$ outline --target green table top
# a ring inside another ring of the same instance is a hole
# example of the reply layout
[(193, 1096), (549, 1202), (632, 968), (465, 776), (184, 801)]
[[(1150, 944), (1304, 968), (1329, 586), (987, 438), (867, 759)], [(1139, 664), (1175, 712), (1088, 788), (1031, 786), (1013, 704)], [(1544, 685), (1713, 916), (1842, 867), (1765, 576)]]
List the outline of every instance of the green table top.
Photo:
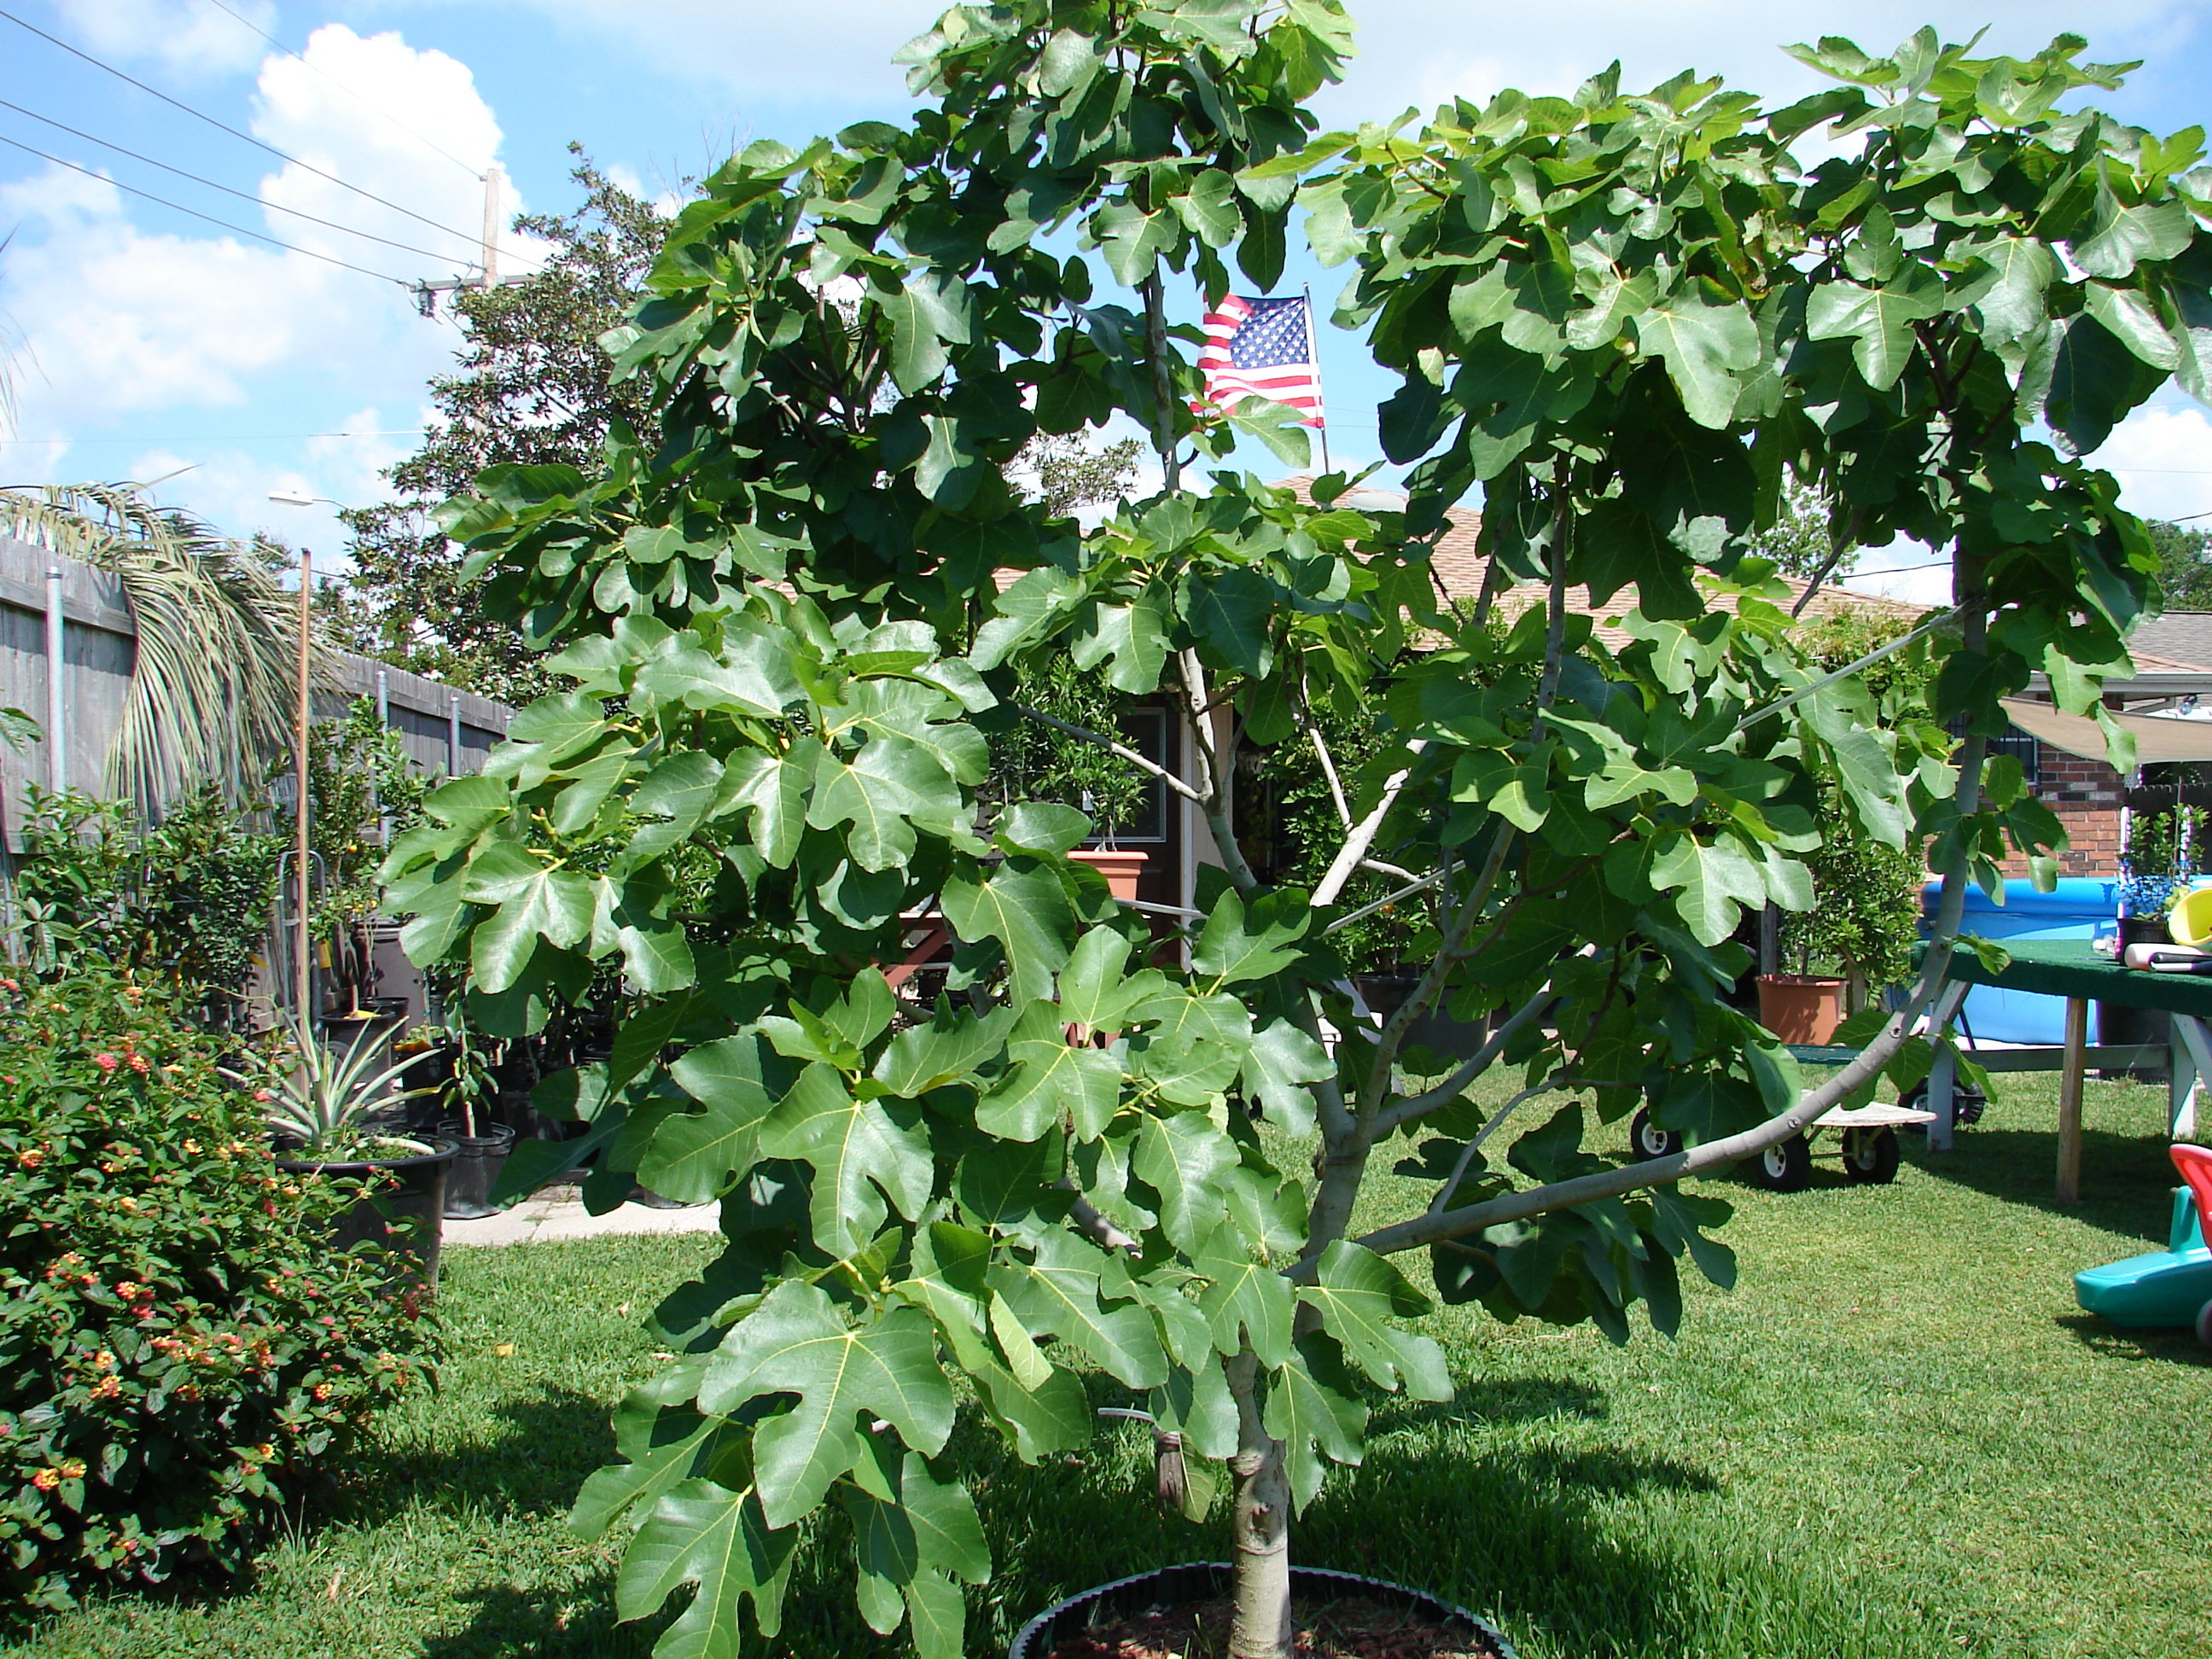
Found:
[(1996, 941), (2011, 955), (2011, 963), (2001, 973), (1990, 974), (1971, 951), (1962, 946), (1954, 951), (1947, 975), (1953, 981), (2010, 990), (2081, 999), (2212, 1018), (2212, 976), (2164, 974), (2124, 968), (2112, 958), (2096, 955), (2089, 940), (2018, 939)]

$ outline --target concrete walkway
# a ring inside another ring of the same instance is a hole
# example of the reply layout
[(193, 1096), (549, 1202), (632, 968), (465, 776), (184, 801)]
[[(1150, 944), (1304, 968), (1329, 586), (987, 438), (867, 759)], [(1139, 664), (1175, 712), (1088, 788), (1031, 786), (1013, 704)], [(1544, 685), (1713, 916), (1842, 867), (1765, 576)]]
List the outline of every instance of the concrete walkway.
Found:
[(588, 1213), (573, 1188), (544, 1192), (495, 1215), (478, 1219), (444, 1219), (441, 1236), (444, 1247), (497, 1246), (615, 1236), (715, 1231), (719, 1226), (718, 1204), (668, 1210), (629, 1201), (599, 1217)]

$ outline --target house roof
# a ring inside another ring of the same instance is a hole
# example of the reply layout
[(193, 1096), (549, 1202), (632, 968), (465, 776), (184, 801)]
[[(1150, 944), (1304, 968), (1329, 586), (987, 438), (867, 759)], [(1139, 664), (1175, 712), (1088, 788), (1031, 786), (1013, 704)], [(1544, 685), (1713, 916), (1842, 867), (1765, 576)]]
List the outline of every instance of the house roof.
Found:
[(2131, 653), (2140, 671), (2153, 664), (2173, 672), (2191, 668), (2212, 668), (2212, 611), (2172, 611), (2140, 621), (2129, 636)]
[[(1482, 515), (1470, 508), (1455, 507), (1446, 511), (1447, 527), (1436, 542), (1431, 562), (1437, 580), (1449, 599), (1474, 599), (1480, 592), (1491, 562), (1477, 549)], [(1824, 586), (1807, 605), (1804, 620), (1815, 623), (1839, 614), (1852, 613), (1917, 621), (1926, 614), (1927, 607)], [(1568, 610), (1595, 618), (1595, 636), (1609, 648), (1617, 651), (1631, 642), (1627, 632), (1613, 623), (1637, 605), (1638, 594), (1632, 585), (1594, 605), (1584, 586), (1568, 589)], [(1509, 622), (1546, 601), (1541, 588), (1523, 582), (1506, 588), (1495, 600), (1497, 613)], [(1343, 505), (1371, 509), (1393, 509), (1403, 507), (1405, 497), (1384, 491), (1361, 489), (1343, 498)], [(1794, 605), (1811, 584), (1784, 576)], [(1311, 479), (1301, 475), (1281, 482), (1304, 494)], [(1723, 596), (1719, 603), (1733, 610), (1733, 598)]]

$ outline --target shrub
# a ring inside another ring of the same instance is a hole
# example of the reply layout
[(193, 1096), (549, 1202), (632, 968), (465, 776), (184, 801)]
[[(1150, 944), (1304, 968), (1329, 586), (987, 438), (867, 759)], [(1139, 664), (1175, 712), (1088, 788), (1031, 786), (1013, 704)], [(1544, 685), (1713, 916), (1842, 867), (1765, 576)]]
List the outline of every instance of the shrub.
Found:
[(275, 1165), (252, 1100), (221, 1077), (217, 1041), (181, 1023), (166, 998), (108, 973), (88, 973), (42, 988), (0, 979), (0, 1599), (20, 1607), (62, 1608), (92, 1584), (163, 1580), (181, 1569), (236, 1571), (286, 1508), (336, 1462), (378, 1409), (424, 1381), (432, 1330), (408, 1292), (392, 1291), (374, 1256), (334, 1255), (328, 1244), (331, 1218), (358, 1194), (346, 1182), (287, 1175)]
[(249, 813), (233, 807), (212, 783), (173, 801), (159, 825), (146, 830), (128, 802), (99, 799), (74, 790), (57, 795), (32, 787), (23, 832), (26, 857), (17, 872), (17, 892), (27, 933), (21, 942), (39, 976), (56, 980), (90, 968), (118, 968), (189, 986), (204, 1010), (220, 1024), (233, 1016), (264, 933), (281, 841), (248, 826)]

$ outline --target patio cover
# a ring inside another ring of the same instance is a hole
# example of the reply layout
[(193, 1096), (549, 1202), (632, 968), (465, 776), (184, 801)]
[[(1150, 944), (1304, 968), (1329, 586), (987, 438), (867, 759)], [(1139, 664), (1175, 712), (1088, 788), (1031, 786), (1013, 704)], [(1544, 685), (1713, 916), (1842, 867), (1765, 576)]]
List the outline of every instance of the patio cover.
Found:
[[(2138, 765), (2167, 763), (2212, 763), (2212, 720), (2114, 713), (2113, 720), (2136, 735)], [(2052, 705), (2019, 698), (2005, 698), (2002, 705), (2014, 725), (2046, 744), (2072, 754), (2100, 761), (2108, 759), (2104, 732), (2094, 719), (2064, 714)]]

